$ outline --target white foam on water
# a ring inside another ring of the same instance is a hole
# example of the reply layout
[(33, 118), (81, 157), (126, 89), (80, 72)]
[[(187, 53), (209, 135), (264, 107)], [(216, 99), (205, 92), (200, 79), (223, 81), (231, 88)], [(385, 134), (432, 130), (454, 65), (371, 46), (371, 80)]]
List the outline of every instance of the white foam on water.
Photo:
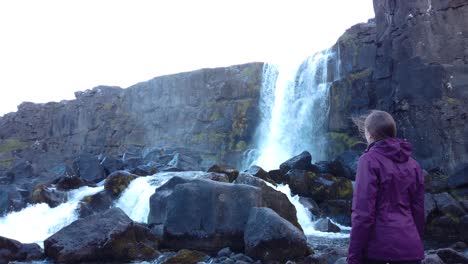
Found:
[[(276, 189), (276, 190), (280, 191), (286, 195), (290, 201), (296, 208), (298, 221), (301, 226), (303, 230), (305, 235), (310, 236), (315, 236), (333, 238), (345, 238), (349, 237), (349, 234), (340, 233), (324, 232), (319, 231), (314, 228), (316, 221), (313, 220), (314, 218), (310, 211), (302, 205), (299, 200), (300, 197), (297, 195), (292, 195), (289, 185), (279, 185), (275, 187), (273, 185), (269, 185)], [(343, 230), (350, 230), (350, 228), (342, 225), (337, 225)]]
[(156, 189), (161, 186), (173, 177), (176, 176), (186, 179), (196, 179), (206, 174), (206, 172), (198, 171), (190, 171), (186, 172), (170, 172), (158, 173), (151, 176), (144, 177), (140, 177), (132, 181), (125, 191), (122, 193), (120, 198), (116, 201), (115, 206), (120, 208), (133, 220), (137, 222), (146, 223), (150, 209), (149, 203), (149, 199), (152, 194), (154, 194)]
[(64, 227), (78, 219), (78, 215), (76, 211), (79, 201), (83, 199), (85, 196), (92, 195), (103, 190), (104, 187), (100, 186), (101, 187), (84, 187), (68, 192), (68, 201), (54, 208), (50, 208), (47, 204), (44, 203), (29, 205), (21, 211), (11, 213), (0, 219), (0, 235), (9, 238), (17, 240), (23, 243), (36, 243), (42, 246), (44, 240)]

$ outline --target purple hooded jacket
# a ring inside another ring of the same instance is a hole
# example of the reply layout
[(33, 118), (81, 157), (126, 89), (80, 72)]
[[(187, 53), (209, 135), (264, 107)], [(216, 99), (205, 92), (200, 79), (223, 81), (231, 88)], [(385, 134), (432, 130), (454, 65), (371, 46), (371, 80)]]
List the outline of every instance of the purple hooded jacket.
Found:
[(348, 256), (348, 264), (360, 264), (366, 259), (388, 261), (416, 261), (424, 258), (424, 252), (422, 242), (422, 237), (424, 225), (424, 178), (419, 164), (411, 157), (412, 151), (412, 145), (405, 140), (394, 138), (390, 138), (372, 143), (359, 159), (352, 205), (352, 226)]

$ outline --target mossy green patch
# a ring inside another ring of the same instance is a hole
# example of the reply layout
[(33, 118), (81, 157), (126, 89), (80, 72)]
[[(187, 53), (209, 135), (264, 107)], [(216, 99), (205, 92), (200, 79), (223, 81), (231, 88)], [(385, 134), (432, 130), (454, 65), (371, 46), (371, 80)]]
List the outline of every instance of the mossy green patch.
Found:
[(7, 152), (17, 149), (23, 148), (27, 146), (28, 144), (28, 143), (19, 139), (11, 138), (9, 139), (7, 139), (0, 144), (0, 153)]
[(207, 256), (203, 253), (202, 252), (183, 249), (178, 252), (175, 256), (168, 258), (165, 262), (164, 260), (163, 264), (194, 264), (200, 262), (201, 262), (206, 259)]
[(371, 68), (366, 68), (366, 69), (347, 75), (347, 79), (350, 84), (351, 84), (357, 80), (363, 79), (363, 78), (367, 77), (373, 73), (373, 69)]
[(12, 164), (13, 160), (11, 159), (6, 159), (4, 160), (0, 160), (0, 168), (10, 168)]

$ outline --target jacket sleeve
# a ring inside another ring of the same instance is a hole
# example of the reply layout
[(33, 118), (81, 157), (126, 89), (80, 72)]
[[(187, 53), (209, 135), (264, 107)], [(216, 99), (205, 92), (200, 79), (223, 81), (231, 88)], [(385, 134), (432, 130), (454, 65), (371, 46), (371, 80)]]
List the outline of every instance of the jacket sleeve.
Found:
[(378, 189), (378, 176), (376, 171), (372, 168), (369, 160), (364, 155), (359, 159), (356, 177), (355, 188), (353, 193), (352, 212), (352, 226), (347, 260), (349, 264), (359, 264), (363, 263), (367, 246), (370, 230), (375, 222), (376, 200)]
[(424, 230), (425, 223), (424, 192), (425, 194), (424, 183), (424, 177), (421, 169), (419, 166), (416, 170), (416, 187), (412, 195), (411, 200), (411, 207), (413, 219), (418, 230), (421, 239), (422, 239)]

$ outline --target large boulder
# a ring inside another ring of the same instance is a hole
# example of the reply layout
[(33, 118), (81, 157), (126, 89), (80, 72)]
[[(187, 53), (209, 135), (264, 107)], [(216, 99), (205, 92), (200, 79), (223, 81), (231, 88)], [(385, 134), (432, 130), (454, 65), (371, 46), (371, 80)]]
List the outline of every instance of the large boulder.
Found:
[(319, 231), (325, 232), (329, 232), (338, 233), (342, 230), (328, 218), (324, 218), (319, 220), (314, 224), (314, 228)]
[(79, 202), (77, 210), (80, 218), (86, 217), (90, 215), (103, 212), (111, 208), (114, 202), (114, 198), (115, 198), (112, 194), (107, 191), (102, 191), (92, 195), (86, 196)]
[(312, 215), (312, 219), (315, 219), (321, 217), (322, 213), (322, 212), (319, 206), (312, 198), (306, 197), (301, 197), (300, 196), (299, 201), (311, 214)]
[(441, 249), (437, 249), (436, 253), (445, 263), (457, 263), (468, 264), (468, 257), (467, 257), (451, 248), (445, 248)]
[(262, 179), (255, 177), (246, 173), (240, 173), (234, 182), (234, 183), (239, 184), (245, 184), (261, 188), (264, 206), (272, 209), (285, 219), (289, 221), (293, 224), (298, 228), (302, 230), (302, 228), (299, 223), (296, 214), (297, 212), (294, 206), (289, 200), (285, 194), (281, 192), (274, 189)]
[(280, 165), (280, 168), (281, 172), (286, 173), (292, 169), (310, 171), (316, 171), (316, 167), (312, 165), (311, 160), (312, 162), (312, 157), (310, 153), (307, 151), (305, 151), (294, 157), (284, 162)]
[(448, 180), (448, 184), (450, 188), (468, 187), (468, 163), (466, 164), (462, 164), (453, 174), (449, 176)]
[(57, 190), (52, 186), (44, 184), (38, 184), (34, 189), (31, 195), (31, 200), (30, 198), (31, 203), (35, 204), (38, 203), (46, 203), (52, 208), (56, 207), (60, 204), (67, 201), (67, 195), (65, 192)]
[(20, 191), (18, 187), (14, 185), (0, 185), (0, 216), (2, 216), (12, 211), (16, 211), (19, 210), (25, 206), (26, 206), (26, 202)]
[(237, 250), (243, 249), (243, 233), (250, 209), (263, 203), (261, 192), (259, 188), (241, 184), (233, 184), (216, 182), (209, 180), (185, 180), (176, 176), (159, 188), (150, 199), (150, 212), (148, 218), (148, 224), (164, 224), (164, 246), (176, 249), (192, 249), (207, 252), (215, 252), (223, 248), (228, 247)]
[(110, 194), (115, 197), (117, 197), (127, 188), (131, 181), (138, 177), (138, 176), (130, 173), (126, 171), (116, 171), (109, 175), (106, 179), (104, 186), (105, 190)]
[(349, 179), (339, 177), (335, 177), (329, 174), (320, 174), (310, 171), (299, 170), (293, 169), (288, 172), (286, 176), (287, 178), (292, 192), (301, 196), (310, 197), (319, 203), (326, 200), (351, 199), (353, 190), (352, 183)]
[(80, 219), (65, 227), (44, 241), (45, 252), (47, 256), (58, 262), (76, 262), (99, 261), (113, 261), (151, 260), (159, 255), (157, 250), (158, 246), (158, 241), (146, 226), (133, 222), (120, 208), (113, 208), (101, 213)]
[(208, 172), (222, 173), (226, 174), (229, 178), (230, 183), (231, 182), (235, 180), (239, 174), (239, 171), (234, 167), (230, 165), (226, 164), (213, 164), (208, 170)]
[(245, 171), (245, 172), (249, 174), (259, 178), (266, 181), (271, 181), (269, 178), (269, 174), (264, 169), (259, 166), (255, 165), (254, 165)]
[[(150, 199), (150, 212), (148, 218), (148, 224), (155, 225), (163, 225), (163, 244), (168, 247), (176, 249), (191, 249), (209, 252), (215, 252), (228, 246), (234, 250), (240, 250), (244, 249), (243, 234), (251, 208), (256, 207), (269, 206), (276, 210), (282, 215), (298, 225), (294, 208), (290, 203), (285, 195), (272, 189), (265, 184), (264, 189), (244, 184), (235, 184), (196, 179), (196, 180), (185, 179), (178, 177), (174, 177), (156, 190)], [(258, 180), (260, 179), (250, 176)]]
[(244, 235), (245, 249), (246, 254), (252, 257), (266, 262), (271, 261), (280, 261), (284, 262), (288, 260), (293, 260), (305, 257), (308, 251), (307, 242), (306, 238), (303, 232), (289, 222), (282, 218), (270, 208), (260, 208), (256, 207), (251, 209)]
[(76, 158), (74, 162), (75, 164), (76, 170), (81, 178), (90, 183), (97, 183), (105, 179), (106, 175), (104, 168), (101, 164), (101, 161), (96, 156), (89, 154), (83, 153)]
[(446, 191), (449, 189), (448, 182), (448, 176), (443, 172), (437, 169), (427, 171), (423, 171), (424, 173), (424, 178), (425, 188), (426, 192), (434, 193), (438, 193)]
[(351, 200), (328, 200), (321, 203), (320, 204), (320, 208), (323, 216), (326, 216), (343, 225), (350, 226), (351, 226), (351, 210), (352, 204)]
[(51, 183), (55, 184), (56, 188), (61, 191), (66, 191), (79, 188), (85, 186), (86, 184), (83, 180), (83, 179), (75, 175), (67, 175), (60, 177), (59, 177)]
[(439, 211), (443, 212), (444, 214), (453, 216), (457, 217), (461, 217), (462, 216), (466, 213), (465, 211), (458, 201), (457, 201), (449, 194), (445, 192), (444, 193), (434, 194), (433, 197), (436, 205)]
[(38, 244), (23, 244), (18, 241), (0, 236), (0, 263), (8, 263), (14, 261), (19, 261), (23, 262), (23, 261), (27, 262), (37, 260), (41, 260), (45, 258), (43, 251)]

